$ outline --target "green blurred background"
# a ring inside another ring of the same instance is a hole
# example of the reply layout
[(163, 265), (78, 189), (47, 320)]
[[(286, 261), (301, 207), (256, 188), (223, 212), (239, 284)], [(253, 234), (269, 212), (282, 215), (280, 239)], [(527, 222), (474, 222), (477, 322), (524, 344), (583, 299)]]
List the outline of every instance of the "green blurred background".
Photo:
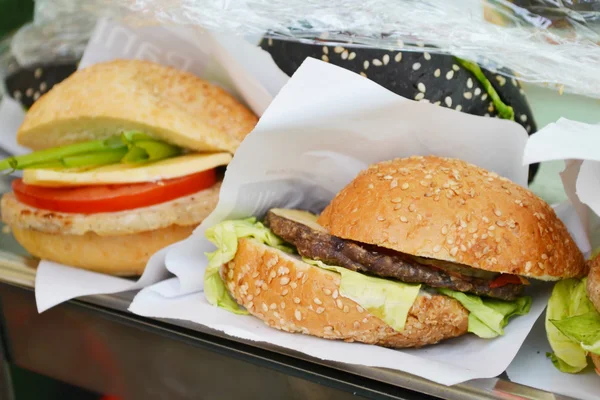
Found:
[(17, 29), (25, 23), (31, 20), (33, 16), (34, 4), (34, 0), (0, 0), (0, 38), (9, 33)]

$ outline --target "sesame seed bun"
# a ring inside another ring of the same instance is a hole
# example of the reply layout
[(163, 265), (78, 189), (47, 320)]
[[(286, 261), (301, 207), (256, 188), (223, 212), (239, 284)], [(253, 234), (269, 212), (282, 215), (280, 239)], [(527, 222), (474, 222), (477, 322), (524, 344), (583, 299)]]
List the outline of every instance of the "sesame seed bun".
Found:
[(179, 146), (197, 151), (235, 151), (243, 139), (255, 126), (258, 118), (226, 91), (189, 73), (149, 62), (136, 60), (117, 60), (98, 64), (78, 71), (54, 87), (33, 104), (18, 132), (17, 139), (20, 144), (36, 150), (109, 137), (127, 130), (137, 130)]
[(586, 275), (586, 268), (583, 256), (566, 229), (551, 207), (528, 190), (496, 174), (460, 160), (432, 156), (424, 157), (418, 156), (379, 163), (362, 172), (336, 196), (319, 217), (318, 222), (334, 236), (378, 246), (409, 254), (452, 262), (494, 272), (515, 274), (549, 281)]
[(92, 232), (81, 235), (55, 234), (37, 231), (32, 229), (14, 227), (12, 231), (15, 238), (29, 253), (35, 257), (96, 272), (119, 276), (137, 276), (142, 274), (150, 257), (159, 250), (171, 244), (186, 239), (193, 231), (195, 226), (182, 226), (172, 225), (165, 228), (132, 234), (115, 236), (100, 236)]
[(593, 304), (596, 309), (600, 311), (600, 257), (597, 257), (587, 262), (589, 266), (589, 272), (586, 285), (587, 295), (590, 300)]
[(380, 319), (371, 314), (354, 301), (339, 294), (340, 274), (309, 265), (295, 257), (251, 239), (239, 239), (237, 252), (234, 259), (222, 267), (221, 274), (229, 291), (237, 302), (242, 305), (253, 315), (272, 327), (289, 332), (302, 333), (329, 339), (338, 339), (380, 345), (393, 348), (420, 347), (465, 334), (468, 327), (468, 312), (455, 300), (441, 295), (421, 293), (411, 308), (403, 332), (397, 332)]

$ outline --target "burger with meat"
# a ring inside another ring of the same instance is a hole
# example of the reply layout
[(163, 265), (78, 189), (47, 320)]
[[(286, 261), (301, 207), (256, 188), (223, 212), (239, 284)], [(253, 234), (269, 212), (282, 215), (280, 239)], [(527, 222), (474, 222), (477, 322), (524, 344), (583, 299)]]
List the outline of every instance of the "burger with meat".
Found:
[(429, 156), (398, 159), (373, 165), (361, 173), (335, 197), (319, 216), (301, 210), (271, 209), (261, 224), (254, 219), (224, 221), (206, 231), (206, 235), (218, 248), (210, 255), (205, 277), (205, 293), (209, 302), (237, 313), (250, 313), (274, 328), (332, 339), (342, 339), (399, 348), (428, 345), (470, 332), (486, 339), (501, 335), (510, 317), (527, 313), (532, 300), (523, 294), (531, 278), (548, 281), (585, 274), (583, 256), (552, 208), (528, 190), (494, 173), (456, 159)]
[(36, 101), (28, 112), (17, 136), (17, 141), (35, 152), (0, 161), (0, 170), (22, 170), (23, 178), (12, 181), (13, 192), (3, 196), (1, 205), (2, 219), (11, 229), (18, 242), (34, 256), (72, 266), (118, 275), (140, 275), (150, 256), (161, 248), (187, 237), (216, 206), (220, 184), (220, 169), (228, 164), (235, 150), (257, 122), (257, 117), (225, 91), (191, 74), (150, 62), (131, 60), (117, 60), (92, 66), (76, 72)]

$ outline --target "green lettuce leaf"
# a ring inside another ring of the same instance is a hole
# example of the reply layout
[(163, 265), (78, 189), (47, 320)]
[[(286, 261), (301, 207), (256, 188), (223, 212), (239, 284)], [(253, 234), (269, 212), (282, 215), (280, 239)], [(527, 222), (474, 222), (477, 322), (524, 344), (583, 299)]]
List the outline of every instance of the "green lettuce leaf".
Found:
[(504, 334), (503, 328), (507, 325), (510, 317), (518, 315), (524, 315), (528, 313), (530, 309), (532, 300), (527, 296), (521, 297), (513, 301), (506, 301), (480, 297), (475, 295), (454, 291), (447, 289), (438, 289), (439, 292), (458, 301), (470, 312), (469, 317), (469, 324), (468, 331), (482, 338), (493, 338)]
[(583, 350), (596, 354), (600, 354), (600, 314), (595, 310), (584, 314), (557, 320), (550, 319), (550, 322), (564, 335), (572, 341), (578, 343)]
[(321, 268), (339, 273), (341, 278), (339, 291), (341, 295), (354, 301), (373, 315), (381, 319), (397, 331), (403, 331), (409, 311), (418, 296), (421, 284), (410, 284), (368, 276), (340, 267), (327, 265), (320, 261), (308, 259), (302, 259), (307, 263)]
[(546, 312), (545, 326), (548, 339), (554, 353), (551, 358), (555, 366), (563, 372), (572, 373), (577, 373), (584, 369), (588, 365), (586, 351), (581, 346), (578, 340), (573, 340), (563, 333), (556, 325), (558, 323), (565, 331), (572, 332), (572, 330), (567, 328), (565, 324), (561, 324), (560, 321), (595, 311), (594, 307), (587, 297), (586, 292), (586, 279), (581, 280), (571, 279), (561, 281), (557, 282), (553, 289)]
[(206, 253), (209, 261), (205, 272), (204, 283), (204, 291), (208, 302), (238, 314), (249, 314), (238, 305), (228, 292), (222, 279), (219, 273), (220, 267), (233, 259), (237, 251), (238, 239), (251, 237), (265, 244), (287, 252), (293, 251), (290, 247), (285, 246), (284, 242), (261, 223), (252, 217), (244, 220), (234, 220), (224, 221), (208, 229), (205, 234), (208, 240), (218, 248), (214, 252)]

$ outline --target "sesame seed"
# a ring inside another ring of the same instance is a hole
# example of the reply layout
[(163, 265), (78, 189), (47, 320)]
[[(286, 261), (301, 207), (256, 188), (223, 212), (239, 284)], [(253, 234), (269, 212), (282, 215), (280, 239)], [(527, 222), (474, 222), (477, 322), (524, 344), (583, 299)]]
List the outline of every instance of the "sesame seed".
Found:
[(251, 300), (247, 305), (246, 309), (247, 308), (248, 309), (252, 309), (254, 305), (254, 304)]
[(448, 229), (447, 225), (444, 225), (441, 229), (441, 233), (444, 235), (446, 235), (448, 233)]
[(330, 332), (330, 334), (333, 330), (333, 327), (331, 326), (325, 326), (324, 329), (325, 332)]
[(417, 41), (416, 43), (418, 47), (423, 47), (425, 46), (424, 42), (420, 41)]
[(424, 99), (425, 95), (425, 93), (421, 92), (420, 92), (415, 95), (415, 100), (419, 101)]
[(441, 250), (441, 246), (440, 245), (436, 245), (433, 249), (433, 252), (436, 253), (440, 251)]
[(332, 293), (330, 289), (326, 288), (323, 288), (323, 292), (327, 295), (331, 295), (331, 293)]
[(39, 87), (41, 92), (43, 92), (47, 90), (47, 83), (45, 82), (41, 82)]
[(398, 182), (395, 178), (390, 184), (390, 188), (392, 189), (398, 186)]
[(391, 200), (391, 202), (395, 204), (400, 203), (402, 202), (402, 198), (398, 197)]
[(403, 190), (407, 190), (409, 188), (409, 184), (406, 182), (402, 184), (401, 189)]
[(487, 100), (488, 96), (488, 94), (486, 93), (484, 93), (481, 98), (483, 102), (484, 101)]
[(487, 233), (483, 233), (485, 234), (482, 234), (481, 239), (482, 239), (484, 240), (488, 238), (488, 234)]
[(520, 120), (523, 122), (527, 122), (527, 118), (528, 118), (526, 114), (522, 114), (520, 117)]
[(398, 52), (395, 56), (394, 58), (395, 62), (400, 62), (402, 59), (402, 53), (400, 52)]
[(407, 223), (408, 221), (408, 220), (405, 216), (401, 216), (400, 219), (401, 222)]
[(414, 63), (412, 67), (413, 71), (414, 69), (415, 71), (420, 69), (421, 65), (421, 64), (417, 62), (418, 63)]
[(377, 66), (381, 66), (384, 64), (378, 59), (373, 59), (372, 62), (373, 65)]
[(363, 63), (363, 69), (367, 70), (369, 68), (369, 64), (370, 64), (368, 60), (365, 60)]
[(466, 92), (464, 93), (463, 94), (464, 98), (469, 100), (472, 99), (473, 95), (471, 92)]
[(322, 303), (322, 302), (319, 298), (315, 297), (313, 300), (315, 304), (321, 305)]
[(382, 178), (385, 180), (389, 180), (393, 179), (393, 176), (389, 175), (386, 175)]
[(332, 294), (332, 298), (335, 299), (337, 299), (339, 294), (338, 290), (336, 289), (335, 289)]
[(267, 307), (266, 303), (263, 302), (261, 306), (263, 311), (266, 312), (268, 311), (268, 305)]
[(259, 288), (258, 287), (255, 291), (254, 295), (257, 296), (261, 293), (261, 289)]
[(481, 90), (478, 86), (478, 88), (475, 88), (474, 93), (477, 97), (478, 96), (481, 94)]
[(322, 50), (324, 54), (328, 54), (329, 49), (328, 48), (327, 46), (323, 46)]
[(440, 106), (441, 105), (441, 101), (438, 101), (434, 102), (434, 105)]
[(384, 221), (385, 219), (385, 217), (379, 216), (377, 218), (378, 221)]
[(497, 221), (496, 220), (496, 225), (498, 225), (499, 227), (503, 227), (507, 224), (503, 221), (499, 221), (501, 220)]
[(528, 271), (531, 269), (532, 265), (532, 263), (528, 261), (529, 262), (526, 262), (525, 266), (525, 270)]
[(417, 86), (417, 87), (419, 91), (424, 93), (426, 92), (426, 88), (424, 84), (421, 82), (419, 82)]
[(529, 134), (531, 131), (531, 126), (529, 125), (527, 125), (526, 130)]
[(387, 54), (385, 54), (382, 59), (383, 60), (383, 64), (386, 65), (389, 63), (390, 59), (389, 55)]
[(452, 105), (452, 101), (451, 97), (447, 96), (446, 96), (444, 100), (444, 101), (447, 106), (447, 107), (451, 107)]
[(360, 74), (362, 76), (366, 78), (367, 76), (367, 74), (361, 71)]
[(425, 60), (429, 60), (427, 61), (431, 60), (431, 56), (428, 52), (424, 52), (423, 57), (424, 55)]
[(434, 73), (434, 77), (438, 78), (439, 77), (441, 76), (441, 71), (439, 68), (435, 70)]
[(323, 313), (325, 310), (325, 308), (323, 307), (319, 307), (316, 309), (316, 313), (319, 314)]
[(43, 72), (41, 68), (36, 68), (34, 72), (34, 76), (37, 80), (38, 79), (42, 76), (42, 72)]
[(349, 311), (349, 307), (345, 305), (343, 308), (343, 312), (346, 313), (350, 312)]
[(25, 93), (27, 97), (32, 97), (33, 93), (33, 89), (32, 88), (28, 88)]
[(268, 307), (272, 310), (273, 310), (277, 309), (277, 305), (274, 303), (273, 303)]
[(452, 79), (454, 75), (454, 71), (452, 70), (451, 70), (446, 73), (446, 78), (447, 80), (451, 80)]
[(281, 302), (280, 304), (280, 308), (283, 309), (285, 309), (286, 305), (286, 304), (285, 302)]
[(360, 327), (360, 323), (358, 321), (354, 321), (353, 326), (356, 330), (357, 329)]
[(343, 301), (342, 303), (341, 299), (337, 299), (336, 302), (337, 307), (340, 309), (344, 308), (343, 307)]
[(322, 58), (323, 61), (328, 62), (329, 62), (329, 59), (327, 55), (325, 54), (323, 54), (321, 58)]
[(296, 319), (296, 320), (301, 321), (302, 317), (301, 312), (299, 310), (295, 310), (294, 315)]
[(501, 215), (502, 217), (502, 212), (498, 209), (497, 208), (494, 212), (496, 216), (500, 217)]
[(473, 82), (472, 78), (468, 78), (467, 82), (467, 86), (468, 88), (472, 88), (473, 86)]
[(410, 212), (414, 212), (416, 210), (416, 206), (414, 204), (410, 204), (408, 208)]
[(506, 83), (506, 78), (500, 75), (497, 75), (496, 78), (497, 81), (499, 82), (500, 86), (504, 86)]
[(458, 104), (460, 105), (457, 105), (455, 109), (457, 110), (455, 111), (461, 111), (462, 109), (462, 105)]
[(285, 276), (280, 279), (280, 285), (286, 285), (290, 282), (290, 278), (286, 276)]
[(300, 279), (304, 276), (304, 272), (302, 271), (298, 271), (296, 275), (296, 279)]
[(488, 218), (484, 216), (482, 219), (483, 222), (488, 223), (490, 222)]
[(357, 305), (356, 308), (359, 313), (363, 313), (364, 311), (364, 309), (359, 305)]
[(296, 289), (297, 287), (297, 283), (295, 282), (291, 282), (291, 283), (290, 285), (292, 289)]
[(492, 225), (488, 227), (488, 230), (491, 231), (495, 230), (495, 226), (493, 225)]
[(352, 60), (356, 57), (356, 53), (355, 52), (351, 52), (348, 57), (348, 60)]
[(345, 60), (347, 59), (349, 54), (348, 51), (349, 50), (344, 50), (341, 55), (341, 57), (344, 61)]
[(452, 256), (456, 256), (456, 255), (458, 251), (458, 247), (456, 246), (454, 246), (450, 251), (450, 255)]
[(459, 71), (460, 68), (459, 67), (457, 64), (453, 64), (452, 67), (453, 70), (455, 71)]
[(338, 54), (343, 52), (344, 50), (344, 48), (340, 46), (336, 46), (334, 49), (334, 52)]
[(544, 252), (541, 256), (541, 258), (545, 260), (549, 258), (548, 257)]
[(296, 297), (294, 297), (293, 301), (295, 304), (299, 304), (300, 302), (300, 298)]
[(467, 250), (466, 246), (463, 244), (460, 245), (460, 249), (462, 252), (466, 252)]

